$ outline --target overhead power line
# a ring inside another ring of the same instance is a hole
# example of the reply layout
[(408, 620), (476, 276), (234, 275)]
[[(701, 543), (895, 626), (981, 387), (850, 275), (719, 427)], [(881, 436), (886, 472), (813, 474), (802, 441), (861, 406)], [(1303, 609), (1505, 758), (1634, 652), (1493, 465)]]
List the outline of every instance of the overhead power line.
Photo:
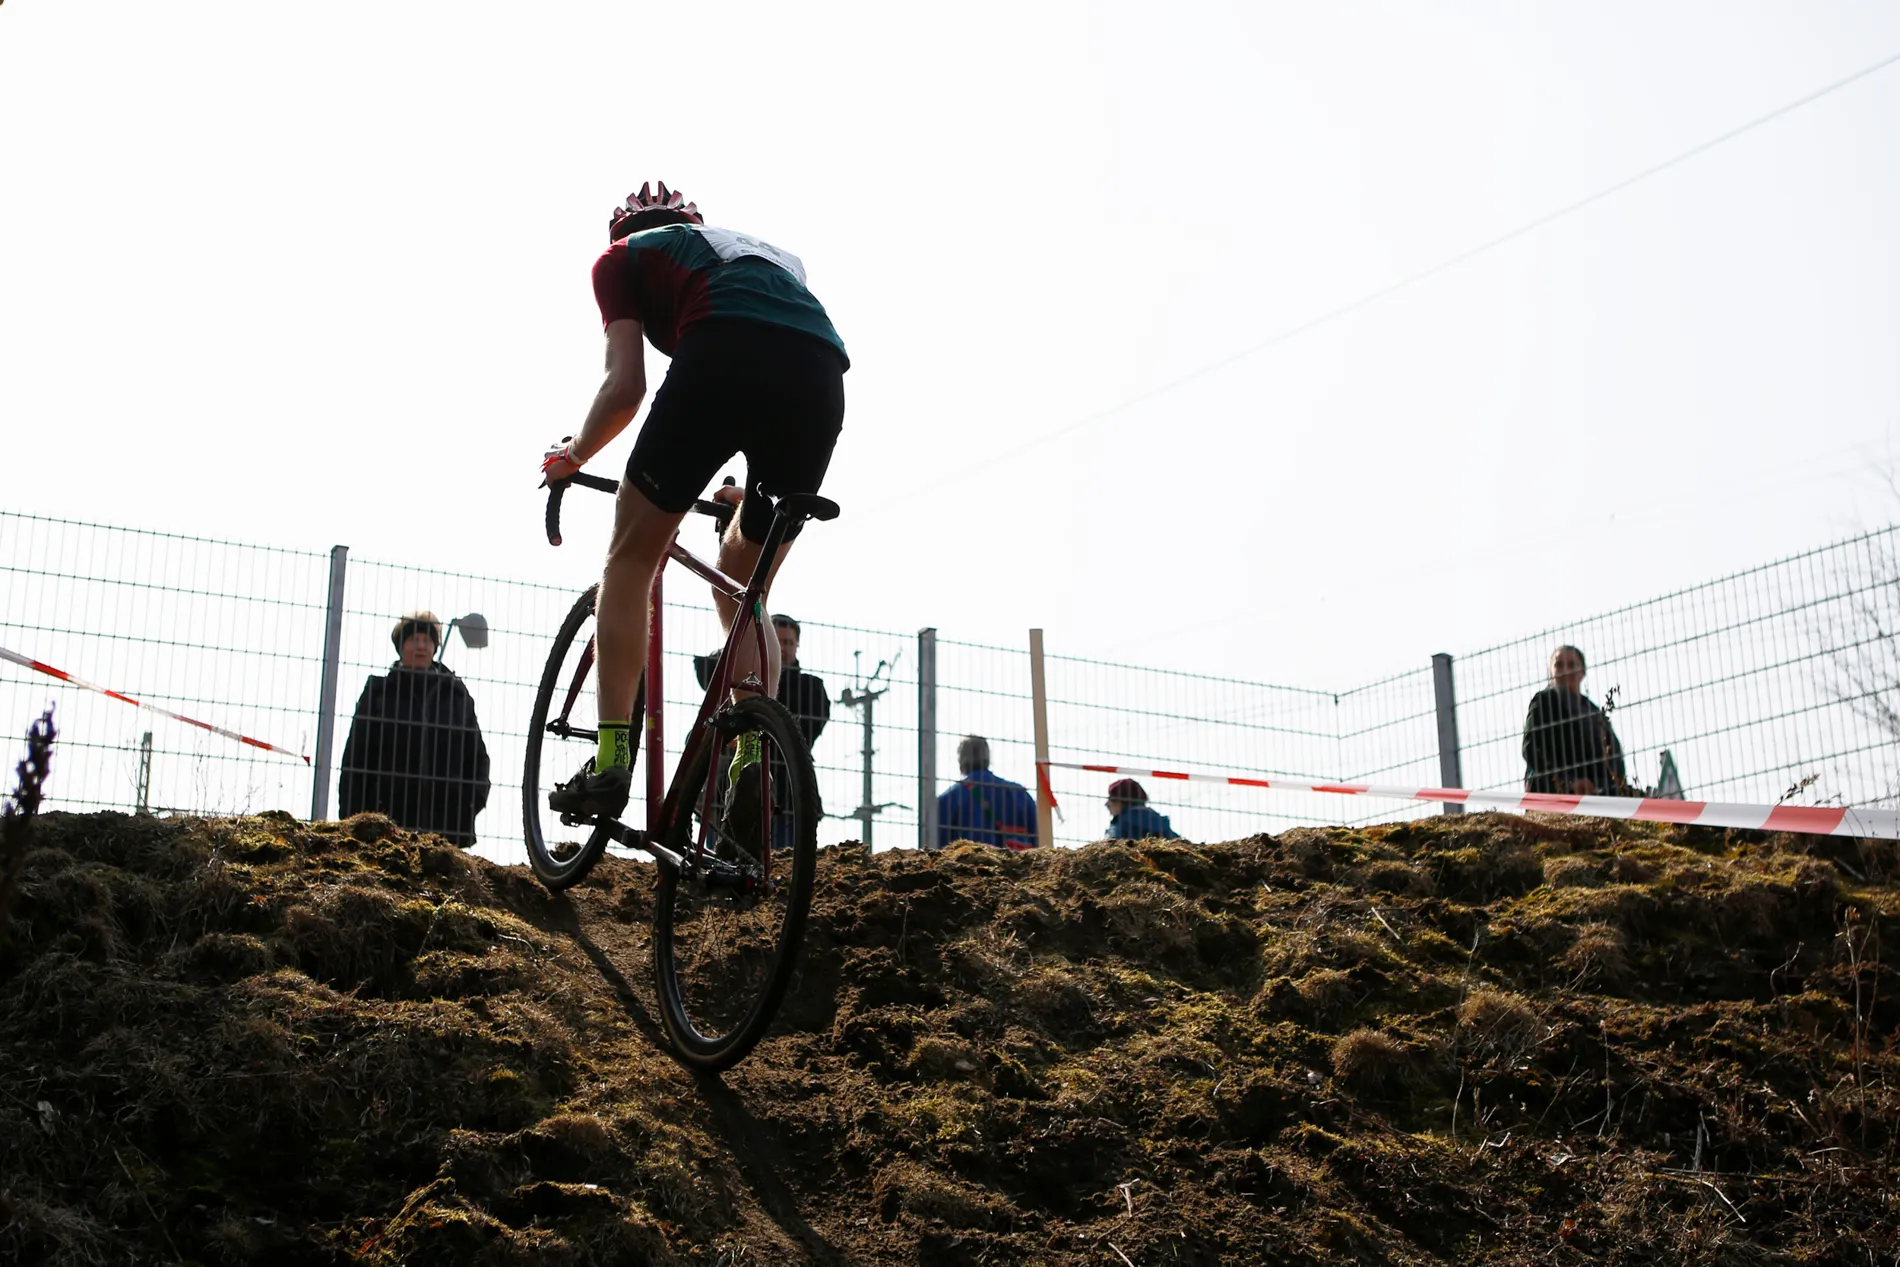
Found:
[(1692, 147), (1606, 187), (1413, 274), (1365, 294), (1252, 345), (944, 477), (932, 486), (941, 486), (1001, 464), (1035, 448), (1097, 424), (1115, 414), (1165, 394), (1306, 333), (1584, 209), (1638, 183), (1696, 157), (1900, 62), (1899, 52)]

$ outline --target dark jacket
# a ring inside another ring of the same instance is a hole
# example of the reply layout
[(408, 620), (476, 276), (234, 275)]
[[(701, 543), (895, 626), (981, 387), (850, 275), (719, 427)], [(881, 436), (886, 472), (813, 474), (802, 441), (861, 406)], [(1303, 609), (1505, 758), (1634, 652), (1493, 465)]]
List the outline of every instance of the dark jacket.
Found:
[(1599, 795), (1630, 795), (1622, 750), (1606, 714), (1586, 696), (1549, 685), (1535, 694), (1527, 713), (1522, 742), (1522, 754), (1526, 764), (1525, 791), (1568, 794), (1570, 781), (1582, 778), (1590, 779)]
[(1156, 838), (1179, 839), (1178, 834), (1173, 831), (1169, 818), (1145, 804), (1127, 804), (1119, 814), (1112, 816), (1107, 840), (1136, 840)]
[(475, 844), (474, 821), (488, 799), (490, 763), (470, 693), (458, 677), (440, 663), (420, 671), (396, 665), (385, 675), (369, 677), (357, 704), (340, 769), (339, 802), (342, 817), (372, 811), (384, 813), (404, 829), (436, 832), (460, 846)]
[[(797, 663), (782, 665), (776, 698), (791, 712), (809, 749), (813, 747), (828, 723), (830, 712), (830, 703), (827, 690), (821, 678), (802, 669)], [(710, 686), (712, 673), (718, 658), (715, 654), (693, 656), (696, 675), (702, 691)]]
[(1038, 819), (1036, 802), (1024, 787), (983, 769), (969, 772), (961, 781), (938, 797), (938, 849), (960, 839), (1014, 849), (1030, 849), (1038, 845)]

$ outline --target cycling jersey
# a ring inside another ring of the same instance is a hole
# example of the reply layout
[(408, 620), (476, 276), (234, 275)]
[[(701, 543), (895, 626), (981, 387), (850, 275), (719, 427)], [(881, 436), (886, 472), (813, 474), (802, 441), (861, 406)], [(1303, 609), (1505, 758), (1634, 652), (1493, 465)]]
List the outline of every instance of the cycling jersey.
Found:
[(594, 265), (593, 282), (604, 325), (620, 319), (638, 319), (654, 347), (671, 358), (686, 330), (709, 319), (736, 319), (789, 328), (817, 337), (833, 347), (848, 368), (848, 355), (824, 308), (805, 286), (805, 269), (797, 257), (761, 241), (727, 230), (698, 225), (667, 225), (631, 234), (608, 248)]

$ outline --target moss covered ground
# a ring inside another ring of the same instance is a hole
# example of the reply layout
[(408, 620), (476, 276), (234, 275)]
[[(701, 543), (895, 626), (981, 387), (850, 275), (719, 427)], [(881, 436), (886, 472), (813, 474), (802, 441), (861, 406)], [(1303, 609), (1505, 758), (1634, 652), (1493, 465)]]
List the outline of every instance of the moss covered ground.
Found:
[(316, 826), (281, 817), (165, 820), (47, 815), (20, 877), (0, 966), (0, 1262), (361, 1264), (1194, 1263), (1896, 1263), (1900, 1254), (1900, 858), (1891, 844), (1478, 814), (1197, 846), (1157, 841), (1017, 856), (964, 844), (939, 855), (825, 849), (804, 968), (780, 1024), (752, 1058), (719, 1080), (692, 1077), (663, 1054), (646, 973), (652, 868), (614, 858), (568, 896), (373, 817)]

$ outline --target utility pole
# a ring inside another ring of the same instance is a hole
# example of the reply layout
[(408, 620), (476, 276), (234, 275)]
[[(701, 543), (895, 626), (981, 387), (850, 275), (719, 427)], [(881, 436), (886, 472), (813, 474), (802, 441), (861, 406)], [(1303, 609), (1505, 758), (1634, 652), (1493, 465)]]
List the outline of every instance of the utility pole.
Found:
[(140, 815), (150, 814), (150, 795), (153, 746), (153, 733), (147, 730), (142, 737), (140, 747), (140, 761), (137, 788), (136, 812)]
[(884, 809), (892, 807), (894, 803), (874, 803), (874, 709), (876, 700), (888, 692), (889, 686), (873, 689), (886, 670), (893, 667), (892, 662), (880, 660), (869, 680), (861, 675), (861, 652), (854, 652), (854, 686), (844, 689), (838, 701), (846, 707), (860, 710), (862, 736), (861, 753), (862, 797), (860, 806), (848, 816), (860, 820), (862, 844), (872, 847), (874, 817)]

